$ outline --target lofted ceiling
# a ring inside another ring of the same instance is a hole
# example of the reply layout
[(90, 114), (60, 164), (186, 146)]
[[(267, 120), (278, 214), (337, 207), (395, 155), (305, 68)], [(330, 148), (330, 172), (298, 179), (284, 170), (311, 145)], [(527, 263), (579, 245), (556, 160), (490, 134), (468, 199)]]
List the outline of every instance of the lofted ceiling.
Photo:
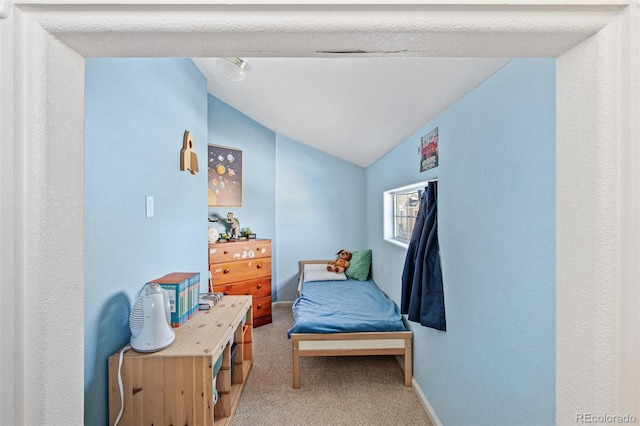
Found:
[(367, 167), (410, 136), (490, 76), (509, 61), (505, 58), (444, 58), (386, 57), (312, 58), (246, 58), (246, 78), (238, 82), (227, 80), (216, 70), (216, 58), (194, 58), (195, 63), (207, 78), (209, 93), (276, 133), (363, 167)]

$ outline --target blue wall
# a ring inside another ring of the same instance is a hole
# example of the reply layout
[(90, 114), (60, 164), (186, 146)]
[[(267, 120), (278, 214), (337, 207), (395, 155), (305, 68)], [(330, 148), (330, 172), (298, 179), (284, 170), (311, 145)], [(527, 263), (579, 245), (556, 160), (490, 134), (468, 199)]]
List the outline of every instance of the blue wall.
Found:
[[(85, 425), (106, 425), (108, 418), (107, 357), (128, 342), (130, 335), (128, 324), (129, 310), (144, 284), (173, 271), (201, 272), (201, 284), (206, 285), (207, 270), (206, 235), (207, 197), (206, 176), (207, 130), (207, 95), (206, 80), (190, 59), (86, 59), (85, 124), (85, 325)], [(201, 172), (195, 175), (178, 169), (184, 131), (188, 128), (192, 133)], [(147, 194), (155, 197), (155, 217), (146, 219), (144, 198)]]
[[(409, 322), (414, 333), (414, 377), (444, 425), (554, 424), (555, 420), (555, 88), (555, 61), (547, 59), (513, 61), (366, 170), (367, 206), (367, 242), (374, 250), (374, 278), (381, 288), (399, 303), (400, 279), (406, 250), (382, 240), (382, 192), (438, 176), (439, 182), (439, 236), (444, 283), (447, 331), (441, 332)], [(439, 167), (419, 174), (419, 159), (416, 154), (420, 137), (437, 126), (439, 130)]]
[(276, 245), (279, 258), (278, 266), (278, 297), (282, 300), (293, 300), (296, 295), (297, 285), (298, 261), (304, 259), (334, 259), (339, 249), (362, 250), (365, 242), (364, 231), (365, 173), (363, 168), (306, 146), (278, 134), (276, 151), (277, 179), (277, 237)]
[[(257, 234), (258, 238), (275, 238), (275, 202), (276, 195), (275, 184), (276, 178), (275, 155), (275, 133), (261, 125), (213, 96), (208, 95), (208, 102), (209, 144), (234, 148), (242, 150), (243, 158), (243, 194), (241, 207), (209, 207), (209, 212), (212, 218), (214, 213), (225, 218), (227, 212), (233, 212), (235, 217), (239, 218), (241, 227), (250, 226), (251, 230)], [(213, 225), (221, 231), (226, 228), (221, 224)]]
[[(275, 223), (276, 209), (276, 194), (275, 133), (211, 95), (208, 95), (208, 121), (209, 131), (208, 144), (229, 147), (242, 150), (243, 160), (243, 190), (241, 207), (209, 207), (209, 215), (226, 218), (227, 212), (232, 212), (239, 221), (241, 228), (248, 227), (260, 238), (272, 239), (272, 301), (276, 300), (277, 296), (275, 291), (277, 254), (273, 247), (275, 243), (276, 229)], [(222, 232), (226, 230), (223, 223), (208, 223)]]
[[(444, 424), (553, 424), (555, 416), (555, 347), (554, 218), (555, 62), (551, 60), (515, 60), (366, 170), (274, 133), (206, 93), (206, 80), (190, 60), (88, 59), (86, 75), (85, 312), (85, 424), (107, 424), (107, 357), (129, 341), (128, 312), (143, 284), (172, 270), (201, 271), (204, 287), (207, 275), (206, 240), (207, 214), (232, 212), (262, 238), (274, 238), (274, 301), (294, 299), (298, 259), (333, 258), (337, 249), (374, 249), (373, 277), (383, 290), (398, 303), (405, 250), (382, 240), (382, 192), (438, 176), (439, 180), (440, 237), (448, 327), (445, 333), (414, 325), (414, 377)], [(243, 149), (243, 206), (239, 208), (206, 208), (206, 143)], [(440, 132), (440, 167), (419, 174), (418, 139), (437, 126)], [(177, 170), (183, 130), (192, 130), (201, 172), (195, 176)], [(156, 217), (144, 218), (144, 195), (155, 196)]]
[[(364, 169), (278, 135), (207, 93), (206, 80), (191, 60), (184, 59), (88, 59), (86, 63), (85, 228), (85, 424), (106, 424), (108, 419), (107, 358), (129, 341), (128, 315), (139, 291), (146, 282), (172, 271), (193, 271), (201, 273), (201, 289), (205, 291), (208, 278), (206, 245), (208, 225), (224, 229), (224, 225), (208, 223), (206, 217), (215, 214), (223, 216), (229, 211), (239, 218), (242, 227), (249, 226), (259, 237), (274, 239), (273, 300), (284, 292), (286, 300), (293, 300), (295, 288), (290, 285), (297, 270), (297, 261), (302, 258), (332, 258), (340, 248), (361, 249), (364, 239)], [(207, 143), (243, 150), (243, 207), (207, 207)], [(201, 172), (195, 175), (179, 171), (179, 154), (185, 129), (192, 130)], [(144, 218), (144, 198), (147, 194), (155, 197), (155, 218)], [(313, 243), (302, 246), (298, 243), (301, 235)], [(280, 286), (277, 276), (281, 270), (286, 282)], [(283, 253), (282, 262), (278, 261), (278, 253)], [(339, 211), (346, 204), (350, 209)]]
[[(298, 265), (299, 259), (332, 258), (340, 248), (362, 249), (364, 244), (364, 169), (352, 164), (277, 134), (266, 128), (213, 96), (209, 95), (209, 106), (208, 115), (210, 144), (235, 148), (243, 150), (243, 201), (241, 207), (209, 207), (210, 216), (216, 215), (224, 217), (228, 211), (240, 220), (241, 227), (248, 226), (261, 238), (272, 238), (273, 263), (272, 300), (294, 300), (296, 293)], [(210, 224), (220, 231), (225, 229), (224, 224)]]

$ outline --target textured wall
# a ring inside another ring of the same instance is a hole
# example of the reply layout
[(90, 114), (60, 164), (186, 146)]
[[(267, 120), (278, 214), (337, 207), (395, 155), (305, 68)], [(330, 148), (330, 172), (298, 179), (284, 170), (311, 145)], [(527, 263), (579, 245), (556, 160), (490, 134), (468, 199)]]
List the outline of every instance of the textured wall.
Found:
[[(39, 424), (82, 423), (82, 356), (72, 350), (84, 346), (81, 327), (83, 312), (64, 309), (85, 304), (83, 269), (83, 167), (84, 128), (82, 83), (83, 67), (82, 56), (219, 56), (238, 49), (250, 49), (287, 55), (314, 54), (317, 50), (366, 45), (374, 50), (389, 50), (389, 36), (398, 30), (397, 45), (423, 52), (429, 38), (446, 56), (475, 55), (525, 57), (532, 54), (555, 58), (594, 34), (601, 51), (591, 46), (586, 51), (596, 60), (595, 67), (586, 68), (572, 57), (561, 63), (567, 79), (578, 82), (585, 73), (597, 74), (594, 88), (607, 106), (604, 110), (599, 103), (567, 100), (562, 113), (572, 117), (598, 117), (597, 129), (607, 136), (602, 146), (618, 149), (623, 162), (617, 164), (607, 157), (597, 161), (597, 167), (586, 170), (568, 161), (565, 176), (568, 191), (578, 181), (619, 169), (625, 178), (603, 186), (608, 195), (598, 194), (614, 211), (615, 228), (622, 231), (625, 245), (601, 248), (616, 261), (604, 260), (603, 275), (611, 265), (637, 264), (637, 187), (639, 180), (635, 151), (619, 130), (637, 112), (638, 98), (628, 103), (618, 102), (625, 84), (637, 74), (638, 54), (630, 42), (630, 28), (638, 28), (638, 9), (632, 1), (621, 15), (618, 6), (569, 6), (560, 9), (543, 5), (548, 1), (516, 13), (508, 6), (490, 7), (479, 13), (477, 8), (457, 5), (435, 15), (429, 5), (406, 9), (387, 6), (384, 13), (371, 13), (373, 6), (351, 6), (364, 13), (312, 11), (293, 8), (285, 20), (282, 14), (243, 10), (227, 14), (214, 11), (181, 12), (178, 20), (175, 11), (146, 13), (143, 20), (125, 7), (111, 6), (115, 13), (78, 11), (81, 6), (58, 10), (36, 6), (25, 11), (14, 5), (10, 19), (18, 16), (21, 30), (14, 32), (12, 59), (20, 72), (13, 75), (4, 66), (0, 70), (3, 87), (15, 87), (15, 98), (1, 103), (15, 114), (15, 120), (2, 130), (2, 143), (19, 147), (12, 152), (15, 168), (8, 202), (2, 204), (0, 221), (15, 230), (15, 242), (1, 237), (2, 291), (15, 289), (15, 347), (0, 340), (0, 362), (14, 371), (15, 387), (2, 397), (0, 418), (13, 417), (16, 424)], [(614, 400), (625, 391), (620, 387), (600, 389), (590, 365), (580, 362), (585, 352), (568, 344), (557, 347), (564, 360), (556, 369), (568, 374), (557, 390), (558, 414), (573, 411), (576, 398), (589, 399), (591, 395), (608, 392)], [(604, 225), (575, 223), (568, 220), (558, 224), (558, 239), (569, 246), (558, 244), (558, 264), (593, 261), (588, 247), (576, 247), (559, 232), (605, 232)], [(601, 276), (587, 276), (589, 284), (600, 281), (604, 289), (630, 288), (612, 303), (637, 313), (637, 269), (623, 282), (601, 281)], [(596, 342), (613, 326), (618, 334), (625, 326), (618, 318), (604, 317), (595, 330), (580, 327), (572, 331)], [(580, 127), (563, 123), (563, 143), (575, 148), (585, 145)], [(601, 373), (609, 377), (626, 376), (627, 368), (620, 368), (619, 347), (608, 361), (615, 367)], [(25, 295), (40, 294), (44, 282), (47, 287), (47, 311), (26, 302)], [(576, 317), (570, 315), (557, 317), (558, 324), (571, 332)], [(585, 387), (570, 380), (576, 365), (587, 378)], [(582, 283), (558, 272), (559, 277), (579, 293)], [(570, 205), (556, 206), (568, 218), (579, 213)], [(607, 25), (615, 36), (602, 38), (597, 32)], [(628, 359), (633, 372), (638, 372), (637, 352)], [(637, 346), (637, 330), (623, 342)], [(632, 14), (634, 22), (620, 23), (619, 18)], [(66, 361), (58, 368), (44, 368), (62, 359)], [(34, 166), (38, 167), (41, 180), (34, 179)], [(559, 423), (574, 422), (574, 418), (559, 418)], [(638, 141), (636, 128), (628, 141)], [(26, 208), (25, 200), (41, 208)], [(62, 151), (56, 141), (64, 141)], [(302, 37), (289, 37), (292, 31)]]
[[(15, 279), (13, 267), (15, 263), (15, 255), (10, 248), (15, 245), (14, 212), (12, 202), (14, 191), (14, 144), (5, 142), (14, 140), (13, 125), (13, 96), (14, 92), (13, 75), (13, 20), (9, 19), (4, 21), (0, 28), (0, 140), (4, 141), (0, 145), (0, 218), (0, 233), (1, 237), (0, 250), (0, 281), (14, 283)], [(15, 400), (15, 386), (16, 382), (15, 371), (16, 354), (15, 353), (16, 343), (14, 330), (16, 325), (16, 306), (14, 302), (16, 293), (13, 285), (8, 286), (0, 285), (0, 340), (3, 349), (5, 345), (10, 350), (0, 350), (0, 375), (3, 379), (0, 383), (0, 424), (14, 424), (13, 412)]]
[[(241, 227), (248, 225), (261, 238), (273, 238), (273, 255), (272, 295), (273, 301), (281, 300), (290, 301), (294, 300), (297, 283), (298, 261), (304, 258), (333, 258), (340, 248), (361, 249), (363, 244), (364, 169), (273, 132), (209, 94), (209, 143), (243, 150), (243, 207), (209, 207), (209, 214), (225, 215), (228, 210), (240, 219)], [(212, 225), (223, 231), (224, 225)]]
[[(206, 81), (195, 65), (189, 59), (91, 59), (86, 61), (85, 202), (85, 424), (99, 425), (107, 423), (107, 371), (106, 358), (129, 341), (128, 312), (144, 284), (171, 272), (200, 272), (202, 289), (206, 289), (207, 280), (206, 189), (207, 103)], [(195, 175), (179, 169), (184, 130), (192, 131), (200, 172)], [(155, 215), (151, 218), (145, 218), (145, 195), (155, 196)]]
[(298, 265), (298, 260), (309, 259), (333, 259), (340, 249), (359, 250), (364, 249), (364, 219), (368, 213), (364, 211), (365, 190), (364, 169), (360, 167), (278, 135), (277, 140), (277, 237), (276, 245), (278, 253), (278, 300), (292, 300), (296, 297)]
[[(616, 122), (615, 117), (621, 107), (633, 104), (633, 87), (638, 84), (638, 60), (631, 55), (620, 57), (618, 51), (610, 47), (620, 36), (619, 29), (612, 25), (559, 58), (557, 78), (558, 95), (557, 174), (557, 328), (557, 423), (567, 423), (587, 414), (616, 416), (630, 414), (640, 420), (640, 324), (638, 317), (640, 298), (638, 271), (638, 222), (640, 215), (624, 213), (638, 207), (639, 193), (638, 167), (631, 164), (639, 158), (640, 143), (637, 109), (629, 109), (624, 121)], [(636, 47), (640, 43), (638, 9), (619, 14), (619, 21), (634, 27)], [(571, 113), (571, 105), (598, 106), (588, 114)], [(633, 64), (627, 79), (620, 80), (614, 72)], [(609, 93), (616, 93), (620, 98), (612, 98)], [(577, 146), (572, 142), (577, 140), (582, 144)]]
[[(276, 194), (275, 139), (275, 133), (216, 98), (208, 94), (208, 120), (209, 132), (208, 143), (242, 150), (243, 159), (242, 170), (243, 188), (242, 207), (208, 207), (210, 218), (214, 215), (225, 217), (227, 212), (233, 212), (235, 217), (239, 219), (241, 228), (249, 226), (258, 238), (275, 239)], [(277, 259), (273, 249), (273, 294), (275, 302), (276, 263)], [(210, 224), (221, 232), (225, 230), (224, 224)]]
[[(374, 278), (381, 288), (398, 301), (405, 250), (382, 240), (382, 191), (436, 177), (439, 181), (438, 207), (440, 248), (448, 331), (441, 332), (409, 322), (414, 333), (414, 376), (442, 423), (459, 425), (524, 424), (553, 424), (555, 417), (555, 126), (555, 60), (515, 60), (507, 65), (367, 170), (367, 239), (374, 251)], [(416, 154), (420, 138), (437, 126), (439, 130), (439, 167), (419, 174), (419, 158)]]

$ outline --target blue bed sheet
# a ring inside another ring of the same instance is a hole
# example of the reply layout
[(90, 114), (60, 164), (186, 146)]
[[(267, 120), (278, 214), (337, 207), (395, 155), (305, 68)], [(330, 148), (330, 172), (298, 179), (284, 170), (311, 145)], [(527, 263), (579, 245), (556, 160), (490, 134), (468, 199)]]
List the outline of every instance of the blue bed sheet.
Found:
[(349, 279), (345, 281), (326, 281), (308, 282), (303, 284), (301, 295), (294, 302), (292, 307), (294, 326), (288, 330), (288, 338), (293, 333), (329, 333), (406, 331), (400, 312), (396, 304), (383, 293), (372, 280), (364, 281)]

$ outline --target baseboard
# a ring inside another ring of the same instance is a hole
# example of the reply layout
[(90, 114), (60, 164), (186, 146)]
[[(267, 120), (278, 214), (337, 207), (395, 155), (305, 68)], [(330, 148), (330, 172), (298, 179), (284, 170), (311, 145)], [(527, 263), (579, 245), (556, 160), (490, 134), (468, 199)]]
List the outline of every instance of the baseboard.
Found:
[[(416, 382), (415, 378), (412, 378), (412, 387), (423, 407), (429, 418), (431, 422), (434, 426), (443, 426), (439, 419), (426, 397)], [(400, 356), (396, 355), (395, 358), (404, 373), (405, 364), (404, 361), (404, 356)]]
[(277, 302), (273, 302), (272, 305), (274, 307), (283, 306), (287, 306), (291, 307), (293, 303), (293, 301), (275, 301)]
[(412, 380), (412, 386), (414, 391), (418, 397), (431, 421), (434, 426), (442, 426), (442, 424), (435, 412), (433, 408), (429, 402), (414, 378)]

